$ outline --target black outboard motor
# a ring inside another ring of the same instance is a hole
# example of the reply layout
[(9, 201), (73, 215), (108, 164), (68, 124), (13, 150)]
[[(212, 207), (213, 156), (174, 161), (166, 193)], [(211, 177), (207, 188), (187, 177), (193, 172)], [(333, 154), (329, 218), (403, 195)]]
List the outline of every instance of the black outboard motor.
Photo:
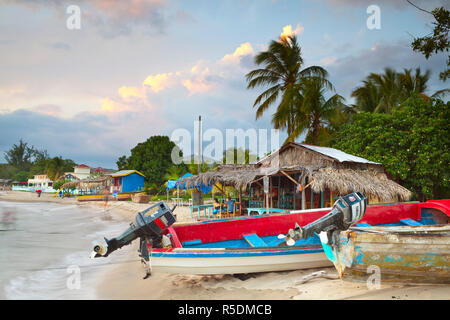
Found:
[(293, 245), (297, 240), (306, 239), (314, 235), (314, 233), (327, 232), (328, 238), (331, 239), (331, 236), (334, 231), (342, 231), (347, 229), (352, 225), (360, 221), (364, 216), (367, 206), (367, 199), (360, 191), (341, 197), (335, 202), (331, 211), (321, 218), (301, 228), (296, 222), (295, 229), (290, 229), (286, 238), (286, 243), (289, 245)]
[(176, 221), (173, 211), (175, 210), (176, 206), (171, 211), (165, 203), (166, 202), (161, 201), (136, 215), (135, 221), (131, 223), (129, 228), (118, 237), (110, 239), (104, 238), (106, 243), (106, 247), (99, 242), (95, 242), (93, 250), (91, 254), (92, 258), (106, 257), (116, 250), (124, 246), (132, 243), (135, 239), (140, 238), (140, 244), (139, 253), (143, 260), (141, 260), (146, 267), (147, 272), (144, 279), (151, 275), (151, 268), (149, 264), (149, 256), (148, 247), (161, 247), (162, 233)]

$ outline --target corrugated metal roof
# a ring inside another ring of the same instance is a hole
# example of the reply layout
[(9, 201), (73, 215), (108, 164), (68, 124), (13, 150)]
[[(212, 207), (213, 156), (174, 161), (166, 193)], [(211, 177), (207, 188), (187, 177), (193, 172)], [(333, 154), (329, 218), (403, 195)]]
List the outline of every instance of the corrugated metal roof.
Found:
[(360, 157), (349, 154), (337, 149), (327, 147), (323, 147), (304, 144), (300, 143), (295, 143), (302, 146), (306, 148), (317, 152), (337, 160), (340, 162), (354, 162), (359, 163), (374, 164), (381, 165), (381, 163), (374, 162)]
[(144, 177), (146, 176), (136, 170), (122, 170), (111, 174), (112, 177), (126, 176), (133, 173), (136, 173)]

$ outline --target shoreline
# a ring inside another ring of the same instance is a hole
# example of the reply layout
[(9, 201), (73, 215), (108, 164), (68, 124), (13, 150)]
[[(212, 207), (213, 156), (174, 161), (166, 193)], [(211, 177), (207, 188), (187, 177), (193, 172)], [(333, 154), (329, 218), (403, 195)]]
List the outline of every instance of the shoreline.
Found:
[[(296, 281), (313, 272), (324, 270), (329, 274), (337, 274), (334, 268), (305, 269), (301, 270), (250, 274), (244, 281), (232, 275), (219, 275), (207, 276), (160, 273), (156, 269), (148, 279), (143, 280), (144, 271), (137, 253), (137, 241), (121, 249), (127, 251), (126, 256), (136, 261), (119, 265), (111, 264), (105, 259), (106, 267), (101, 270), (97, 284), (94, 289), (96, 293), (96, 298), (102, 300), (138, 300), (142, 299), (151, 300), (338, 300), (342, 299), (361, 300), (415, 300), (419, 299), (432, 300), (446, 300), (450, 299), (449, 285), (386, 285), (382, 283), (380, 289), (369, 290), (365, 283), (346, 282), (339, 279), (331, 279), (317, 278), (303, 284), (295, 284)], [(48, 202), (97, 208), (104, 206), (104, 202), (77, 202), (75, 198), (54, 198), (48, 194), (42, 194), (39, 199), (36, 194), (17, 191), (1, 191), (0, 196), (0, 201), (27, 202)], [(129, 222), (133, 221), (137, 212), (149, 207), (152, 203), (142, 204), (125, 201), (110, 201), (105, 208), (111, 215), (117, 219)], [(178, 223), (196, 222), (190, 216), (189, 208), (183, 207), (177, 207), (176, 211)]]

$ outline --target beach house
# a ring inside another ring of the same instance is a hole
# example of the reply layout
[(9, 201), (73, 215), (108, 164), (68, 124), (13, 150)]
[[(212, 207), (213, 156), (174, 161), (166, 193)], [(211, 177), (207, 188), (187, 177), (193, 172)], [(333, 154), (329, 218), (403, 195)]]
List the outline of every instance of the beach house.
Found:
[(85, 164), (81, 164), (74, 167), (73, 166), (74, 170), (73, 172), (65, 172), (64, 177), (65, 180), (70, 181), (80, 180), (85, 179), (89, 177), (91, 173), (91, 168)]
[[(293, 142), (289, 142), (276, 151), (255, 163), (247, 165), (221, 165), (214, 171), (202, 173), (197, 176), (187, 177), (178, 181), (192, 188), (199, 184), (217, 186), (219, 190), (224, 190), (224, 186), (233, 187), (239, 195), (239, 201), (244, 207), (255, 208), (275, 208), (291, 210), (331, 207), (337, 196), (359, 191), (368, 197), (370, 204), (395, 202), (410, 200), (411, 192), (388, 177), (385, 172), (382, 164), (349, 154), (333, 148), (316, 146)], [(247, 202), (241, 202), (241, 194), (246, 194)]]
[(145, 176), (137, 170), (123, 170), (110, 174), (113, 179), (111, 190), (112, 193), (139, 192), (144, 190), (144, 186)]
[(36, 189), (51, 189), (53, 185), (53, 181), (49, 179), (47, 175), (45, 174), (40, 174), (38, 175), (33, 175), (35, 176), (31, 179), (28, 179), (28, 187)]

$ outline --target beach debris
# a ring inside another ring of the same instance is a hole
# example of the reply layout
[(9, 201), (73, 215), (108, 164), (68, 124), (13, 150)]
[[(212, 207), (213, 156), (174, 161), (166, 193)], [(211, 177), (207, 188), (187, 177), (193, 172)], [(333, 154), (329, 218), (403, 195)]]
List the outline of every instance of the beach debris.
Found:
[(321, 271), (314, 272), (303, 277), (299, 280), (296, 280), (294, 284), (297, 285), (303, 284), (311, 280), (311, 279), (320, 278), (333, 279), (337, 279), (339, 278), (337, 274), (330, 274), (323, 270)]

